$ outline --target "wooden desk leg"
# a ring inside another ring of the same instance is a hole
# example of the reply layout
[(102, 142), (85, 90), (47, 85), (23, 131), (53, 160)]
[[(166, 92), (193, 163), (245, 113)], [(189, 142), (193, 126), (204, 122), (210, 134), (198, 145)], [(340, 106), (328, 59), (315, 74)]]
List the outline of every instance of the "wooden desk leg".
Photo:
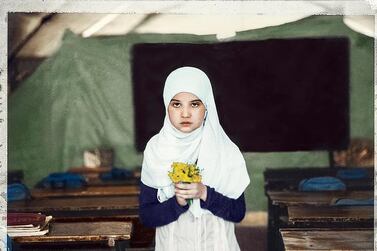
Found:
[(11, 246), (12, 244), (12, 251), (19, 251), (20, 249), (20, 245), (14, 241), (13, 240)]
[(280, 234), (279, 229), (281, 226), (279, 218), (281, 214), (281, 210), (279, 206), (273, 205), (272, 206), (272, 202), (269, 197), (268, 200), (268, 219), (267, 240), (267, 247), (268, 251), (284, 251), (284, 244), (282, 238)]
[(118, 240), (120, 241), (116, 241), (115, 248), (116, 251), (125, 251), (129, 249), (130, 245), (130, 241), (128, 240)]

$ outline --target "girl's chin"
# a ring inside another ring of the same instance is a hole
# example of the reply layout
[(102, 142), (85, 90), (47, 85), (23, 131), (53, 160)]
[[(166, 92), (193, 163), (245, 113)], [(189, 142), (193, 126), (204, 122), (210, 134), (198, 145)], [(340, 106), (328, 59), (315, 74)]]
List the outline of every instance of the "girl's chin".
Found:
[(179, 125), (174, 125), (175, 128), (181, 132), (185, 133), (189, 133), (199, 128), (201, 126), (198, 126), (194, 124), (187, 125), (177, 124)]
[(194, 130), (190, 127), (182, 127), (178, 130), (185, 133), (193, 132), (192, 131)]
[(187, 126), (181, 126), (177, 129), (180, 131), (185, 133), (189, 133), (195, 130), (197, 128), (195, 128), (191, 125)]

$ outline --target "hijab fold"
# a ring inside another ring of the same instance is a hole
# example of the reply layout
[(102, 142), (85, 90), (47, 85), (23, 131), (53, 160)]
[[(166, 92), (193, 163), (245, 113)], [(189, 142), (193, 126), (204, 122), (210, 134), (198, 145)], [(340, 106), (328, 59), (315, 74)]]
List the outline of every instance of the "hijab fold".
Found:
[[(227, 136), (219, 122), (217, 111), (210, 81), (206, 74), (198, 68), (185, 66), (177, 69), (170, 73), (165, 82), (163, 96), (166, 112), (163, 126), (159, 133), (152, 137), (147, 144), (144, 154), (141, 176), (141, 180), (145, 185), (158, 189), (157, 197), (160, 203), (174, 196), (174, 185), (168, 176), (168, 172), (171, 168), (173, 162), (197, 163), (202, 172), (202, 183), (213, 188), (218, 192), (230, 198), (236, 199), (244, 192), (250, 181), (244, 159), (239, 149)], [(181, 92), (188, 92), (197, 96), (206, 107), (206, 116), (202, 126), (189, 133), (181, 132), (172, 125), (169, 119), (168, 112), (168, 106), (172, 97)], [(207, 210), (201, 209), (199, 199), (194, 199), (194, 202), (189, 209), (194, 216), (198, 217)]]

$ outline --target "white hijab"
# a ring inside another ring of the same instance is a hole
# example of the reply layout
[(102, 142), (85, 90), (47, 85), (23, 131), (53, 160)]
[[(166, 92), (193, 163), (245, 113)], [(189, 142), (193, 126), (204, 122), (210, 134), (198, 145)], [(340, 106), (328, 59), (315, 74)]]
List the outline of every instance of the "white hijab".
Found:
[[(159, 133), (152, 137), (147, 144), (144, 154), (141, 176), (141, 180), (145, 185), (158, 189), (157, 199), (162, 202), (174, 196), (174, 186), (168, 176), (168, 172), (171, 168), (173, 162), (197, 163), (198, 167), (202, 170), (202, 183), (211, 187), (225, 196), (236, 199), (244, 192), (250, 181), (244, 159), (239, 149), (227, 136), (219, 122), (217, 111), (210, 81), (206, 74), (197, 68), (185, 66), (177, 69), (170, 73), (165, 82), (163, 96), (166, 112), (163, 126)], [(168, 106), (172, 98), (180, 92), (188, 92), (194, 94), (202, 101), (206, 108), (206, 117), (202, 126), (189, 133), (182, 132), (175, 128), (171, 123), (168, 114)], [(200, 203), (199, 199), (195, 199), (189, 210), (198, 218), (204, 211), (200, 207)]]

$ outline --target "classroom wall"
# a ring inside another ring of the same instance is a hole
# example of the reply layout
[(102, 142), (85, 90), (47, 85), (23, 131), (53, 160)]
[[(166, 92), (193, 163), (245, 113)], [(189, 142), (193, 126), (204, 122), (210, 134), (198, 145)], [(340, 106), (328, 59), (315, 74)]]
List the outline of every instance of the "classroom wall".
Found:
[[(373, 95), (374, 91), (373, 82), (374, 76), (373, 39), (353, 31), (344, 24), (341, 17), (337, 16), (313, 16), (289, 24), (256, 30), (237, 33), (237, 40), (258, 40), (272, 38), (308, 37), (331, 36), (347, 36), (350, 40), (350, 134), (351, 138), (368, 138), (373, 140), (374, 130), (374, 100)], [(324, 167), (329, 165), (328, 152), (297, 152), (275, 153), (245, 153), (245, 158), (247, 161), (249, 170), (252, 175), (252, 184), (246, 192), (247, 206), (249, 210), (266, 210), (267, 206), (264, 191), (263, 171), (268, 167), (272, 168), (291, 167), (308, 167), (313, 166)]]
[[(84, 39), (68, 32), (64, 36), (61, 49), (53, 56), (45, 61), (9, 98), (8, 109), (9, 130), (8, 135), (8, 170), (20, 169), (24, 171), (26, 184), (31, 187), (40, 179), (51, 172), (64, 171), (69, 167), (83, 165), (82, 154), (85, 149), (96, 147), (113, 147), (116, 154), (115, 165), (131, 169), (141, 165), (142, 155), (136, 152), (134, 146), (134, 135), (132, 90), (130, 71), (130, 50), (133, 44), (143, 42), (187, 42), (204, 43), (217, 41), (215, 36), (143, 34), (131, 34), (119, 37), (95, 38)], [(275, 38), (335, 36), (349, 36), (351, 48), (350, 71), (350, 108), (351, 138), (362, 137), (373, 139), (374, 126), (373, 113), (373, 39), (353, 31), (343, 24), (341, 16), (313, 16), (299, 21), (278, 26), (240, 32), (231, 40), (259, 40)], [(245, 192), (248, 210), (257, 211), (266, 210), (267, 206), (263, 185), (263, 171), (269, 167), (305, 167), (314, 166), (323, 167), (329, 165), (328, 152), (309, 152), (259, 153), (244, 153), (252, 183)]]

